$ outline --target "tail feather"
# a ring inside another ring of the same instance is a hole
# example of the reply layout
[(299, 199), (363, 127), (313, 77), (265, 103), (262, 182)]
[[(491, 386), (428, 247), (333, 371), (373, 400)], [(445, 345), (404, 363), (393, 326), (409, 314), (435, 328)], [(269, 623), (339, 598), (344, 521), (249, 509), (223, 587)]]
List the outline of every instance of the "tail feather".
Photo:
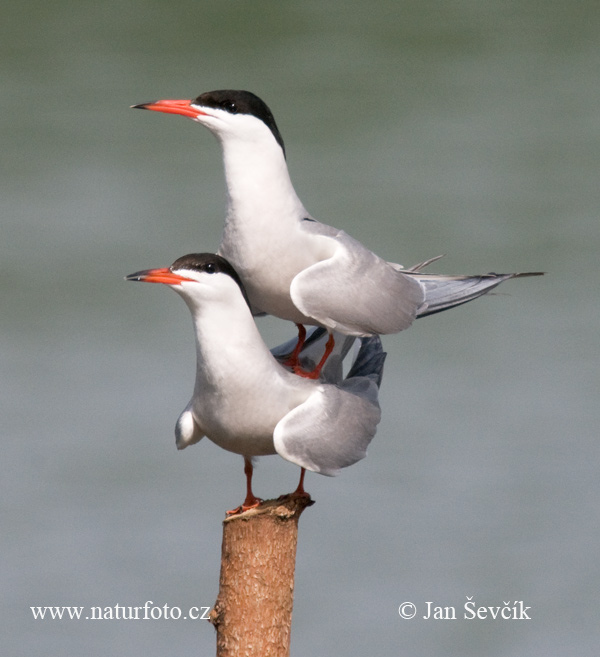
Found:
[(451, 276), (419, 273), (418, 271), (405, 271), (405, 275), (410, 275), (421, 283), (425, 292), (425, 300), (422, 306), (417, 311), (417, 318), (428, 316), (471, 301), (485, 294), (506, 280), (513, 278), (543, 275), (543, 272), (531, 272), (504, 274), (498, 274), (492, 273), (474, 276)]
[(387, 354), (383, 350), (381, 341), (378, 335), (369, 337), (360, 338), (360, 349), (352, 366), (346, 378), (349, 379), (355, 377), (368, 377), (376, 383), (378, 389), (381, 387), (385, 359)]

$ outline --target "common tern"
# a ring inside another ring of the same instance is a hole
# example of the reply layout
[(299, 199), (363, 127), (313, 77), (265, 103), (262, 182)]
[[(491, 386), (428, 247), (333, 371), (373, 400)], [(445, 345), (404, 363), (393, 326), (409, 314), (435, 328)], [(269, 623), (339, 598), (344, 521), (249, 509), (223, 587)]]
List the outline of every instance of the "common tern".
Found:
[[(509, 278), (534, 275), (539, 272), (451, 276), (421, 273), (422, 268), (437, 258), (410, 269), (385, 261), (343, 231), (317, 221), (302, 204), (293, 187), (287, 167), (284, 143), (271, 111), (260, 98), (248, 91), (218, 90), (204, 93), (192, 100), (161, 100), (140, 104), (133, 107), (188, 117), (206, 127), (216, 136), (222, 148), (227, 190), (227, 206), (224, 230), (218, 253), (228, 259), (242, 278), (254, 312), (270, 314), (297, 323), (300, 333), (297, 352), (302, 346), (302, 324), (313, 325), (354, 336), (396, 333), (409, 327), (415, 319), (436, 313), (478, 298)], [(327, 356), (327, 351), (314, 372), (315, 377)], [(328, 343), (328, 350), (334, 346), (332, 337)]]
[[(341, 336), (318, 381), (297, 376), (280, 363), (293, 347), (294, 340), (270, 352), (263, 341), (254, 321), (242, 281), (228, 261), (219, 255), (202, 253), (182, 256), (168, 268), (139, 271), (127, 276), (127, 280), (167, 284), (183, 298), (191, 312), (195, 329), (197, 360), (195, 386), (191, 400), (177, 421), (175, 432), (177, 449), (183, 449), (206, 436), (220, 447), (244, 457), (247, 488), (243, 511), (261, 502), (252, 492), (252, 457), (277, 454), (302, 468), (300, 483), (296, 493), (303, 494), (304, 469), (332, 476), (366, 456), (366, 448), (375, 434), (380, 418), (378, 395), (385, 356), (378, 337), (362, 338), (353, 365), (344, 379), (342, 373), (342, 360), (357, 338)], [(307, 367), (319, 358), (312, 353), (324, 346), (314, 334), (306, 341), (299, 360)]]

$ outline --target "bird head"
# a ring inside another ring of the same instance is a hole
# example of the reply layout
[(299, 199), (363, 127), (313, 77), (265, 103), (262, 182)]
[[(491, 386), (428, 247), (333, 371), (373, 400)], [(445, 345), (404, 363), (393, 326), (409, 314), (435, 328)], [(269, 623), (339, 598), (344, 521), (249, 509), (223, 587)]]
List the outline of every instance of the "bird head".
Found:
[(191, 308), (202, 307), (208, 303), (216, 301), (230, 303), (243, 298), (245, 303), (249, 307), (248, 299), (242, 282), (238, 274), (226, 259), (215, 254), (201, 253), (187, 255), (177, 259), (170, 267), (142, 270), (126, 276), (126, 280), (164, 284), (168, 285), (182, 296)]
[(204, 93), (192, 100), (158, 100), (131, 106), (135, 108), (180, 115), (190, 118), (206, 127), (222, 141), (235, 139), (265, 144), (274, 139), (285, 154), (284, 143), (273, 116), (267, 105), (257, 96), (251, 92), (240, 90), (217, 90)]

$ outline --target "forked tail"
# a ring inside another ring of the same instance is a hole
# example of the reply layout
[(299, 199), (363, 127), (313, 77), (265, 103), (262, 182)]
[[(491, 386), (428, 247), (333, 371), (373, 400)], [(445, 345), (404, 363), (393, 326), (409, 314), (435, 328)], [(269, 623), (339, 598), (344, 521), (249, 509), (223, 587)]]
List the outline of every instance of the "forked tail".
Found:
[(543, 272), (533, 272), (502, 274), (492, 273), (474, 276), (451, 276), (431, 274), (425, 274), (418, 271), (405, 270), (403, 273), (412, 277), (419, 281), (425, 290), (425, 301), (417, 312), (416, 318), (428, 316), (471, 301), (485, 294), (505, 281), (512, 278), (544, 275)]

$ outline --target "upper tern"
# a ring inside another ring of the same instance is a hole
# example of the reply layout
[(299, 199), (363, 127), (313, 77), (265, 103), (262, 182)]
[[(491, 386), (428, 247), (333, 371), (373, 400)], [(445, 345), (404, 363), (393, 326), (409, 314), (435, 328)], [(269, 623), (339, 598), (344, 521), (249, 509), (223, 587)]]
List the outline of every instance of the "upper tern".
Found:
[[(361, 336), (395, 333), (409, 327), (414, 320), (473, 300), (510, 278), (540, 274), (538, 272), (452, 276), (422, 273), (421, 269), (437, 257), (410, 269), (385, 261), (343, 231), (317, 221), (308, 211), (297, 196), (289, 176), (283, 140), (270, 110), (260, 98), (248, 91), (219, 90), (205, 93), (192, 100), (161, 100), (140, 104), (132, 107), (185, 116), (208, 128), (221, 143), (227, 190), (227, 205), (224, 231), (218, 253), (228, 259), (243, 280), (254, 314), (267, 313), (297, 323), (319, 326), (348, 335)], [(327, 351), (314, 373), (315, 378), (327, 355)], [(328, 348), (334, 347), (330, 338)]]

